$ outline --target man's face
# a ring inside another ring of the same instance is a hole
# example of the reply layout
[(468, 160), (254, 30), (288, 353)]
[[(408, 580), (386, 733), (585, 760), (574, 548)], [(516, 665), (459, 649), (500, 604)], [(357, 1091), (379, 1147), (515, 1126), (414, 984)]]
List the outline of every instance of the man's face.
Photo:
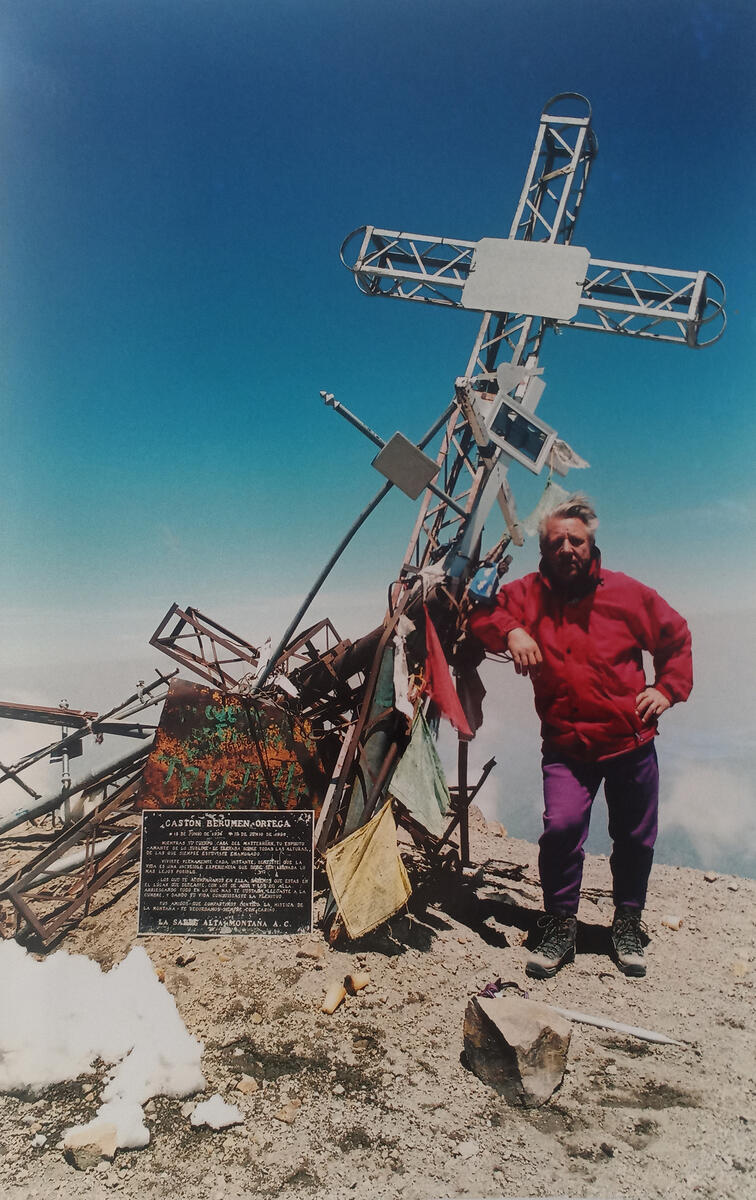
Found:
[(545, 537), (542, 547), (542, 554), (551, 575), (558, 580), (567, 583), (579, 579), (587, 573), (591, 561), (592, 543), (588, 530), (579, 518), (552, 518), (547, 524)]

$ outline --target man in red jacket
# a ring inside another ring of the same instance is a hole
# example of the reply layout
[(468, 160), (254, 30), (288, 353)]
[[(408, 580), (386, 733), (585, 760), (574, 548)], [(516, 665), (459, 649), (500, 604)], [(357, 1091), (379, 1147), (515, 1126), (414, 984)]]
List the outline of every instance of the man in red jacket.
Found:
[[(539, 571), (501, 587), (492, 605), (480, 605), (470, 617), (469, 630), (488, 650), (510, 653), (518, 674), (531, 676), (543, 740), (544, 830), (539, 842), (539, 866), (545, 909), (543, 938), (525, 967), (530, 976), (548, 978), (573, 957), (583, 860), (592, 804), (603, 779), (613, 848), (610, 860), (615, 908), (611, 939), (617, 965), (626, 975), (645, 976), (641, 922), (657, 829), (658, 768), (654, 744), (657, 719), (674, 703), (686, 700), (692, 686), (691, 640), (686, 622), (656, 592), (624, 574), (604, 570), (593, 536), (599, 521), (588, 499), (575, 494), (545, 517), (539, 530), (542, 557)], [(645, 681), (642, 657), (644, 649), (652, 654), (656, 679), (650, 687)]]

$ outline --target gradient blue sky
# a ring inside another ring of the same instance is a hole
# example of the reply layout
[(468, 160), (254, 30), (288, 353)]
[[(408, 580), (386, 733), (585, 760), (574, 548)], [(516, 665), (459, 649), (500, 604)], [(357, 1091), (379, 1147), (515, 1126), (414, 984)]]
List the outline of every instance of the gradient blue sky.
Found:
[[(592, 102), (599, 149), (574, 238), (596, 257), (715, 272), (727, 285), (729, 326), (721, 342), (700, 352), (578, 331), (547, 337), (542, 356), (547, 386), (539, 411), (592, 465), (567, 481), (595, 497), (605, 563), (645, 579), (691, 617), (701, 657), (695, 703), (668, 718), (682, 813), (690, 764), (721, 772), (699, 801), (704, 813), (712, 792), (745, 786), (756, 760), (750, 725), (753, 587), (754, 423), (751, 412), (754, 331), (752, 222), (755, 9), (741, 0), (572, 0), (464, 0), (275, 0), (25, 0), (0, 10), (0, 145), (2, 149), (2, 518), (0, 541), (3, 660), (0, 694), (13, 699), (105, 708), (152, 670), (146, 641), (171, 603), (193, 604), (249, 637), (278, 636), (334, 544), (379, 485), (369, 443), (323, 406), (317, 392), (325, 387), (387, 437), (397, 428), (418, 439), (450, 397), (453, 380), (464, 369), (479, 318), (473, 314), (369, 300), (359, 293), (337, 257), (341, 239), (363, 222), (472, 239), (507, 234), (544, 101), (558, 91), (582, 91)], [(370, 521), (314, 610), (354, 637), (381, 619), (386, 583), (396, 574), (414, 518), (414, 505), (397, 494)], [(540, 486), (516, 466), (510, 475), (522, 512), (534, 505)], [(536, 550), (518, 555), (515, 572), (532, 568)], [(534, 719), (521, 693), (512, 693), (530, 728)], [(514, 686), (509, 674), (495, 677), (491, 691)], [(742, 836), (742, 800), (731, 821)], [(500, 741), (493, 709), (487, 737)], [(534, 786), (528, 758), (522, 789)]]

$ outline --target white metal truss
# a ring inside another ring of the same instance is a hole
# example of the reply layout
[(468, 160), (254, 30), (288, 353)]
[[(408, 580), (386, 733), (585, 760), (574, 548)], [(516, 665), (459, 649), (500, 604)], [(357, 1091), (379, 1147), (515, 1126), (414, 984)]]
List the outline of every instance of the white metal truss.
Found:
[[(403, 569), (410, 571), (443, 558), (450, 574), (464, 574), (475, 565), (483, 525), (491, 505), (498, 501), (514, 543), (522, 544), (513, 498), (506, 477), (509, 458), (499, 450), (483, 456), (462, 406), (457, 407), (448, 424), (437, 460), (443, 489), (463, 505), (468, 515), (467, 521), (435, 501), (431, 494), (426, 492), (406, 551)], [(510, 239), (567, 244), (571, 241), (588, 176), (598, 146), (590, 124), (591, 107), (585, 98), (572, 93), (555, 96), (544, 107), (518, 205), (509, 232)], [(493, 373), (500, 362), (536, 366), (546, 324), (541, 317), (488, 313), (483, 316), (464, 375), (471, 385), (495, 392), (497, 387)], [(430, 257), (437, 277), (433, 287), (455, 305), (469, 270), (476, 244), (437, 238)], [(424, 256), (417, 245), (402, 265), (420, 267)], [(393, 258), (398, 261), (398, 247), (392, 247)], [(567, 114), (558, 111), (566, 103), (570, 110)], [(474, 526), (477, 537), (465, 536)], [(354, 235), (341, 247), (343, 255)], [(357, 273), (358, 286), (368, 290)], [(361, 245), (368, 251), (364, 230)], [(496, 486), (486, 486), (492, 475)], [(468, 519), (475, 512), (475, 523)]]
[[(457, 406), (447, 426), (438, 458), (439, 472), (436, 483), (466, 511), (466, 519), (426, 492), (405, 556), (404, 569), (410, 571), (443, 558), (448, 572), (459, 576), (475, 565), (482, 527), (492, 503), (499, 502), (513, 541), (521, 541), (513, 499), (506, 477), (509, 460), (504, 452), (477, 443), (469, 418), (470, 405), (459, 401), (482, 393), (492, 398), (499, 391), (495, 368), (504, 362), (536, 369), (545, 329), (573, 327), (698, 347), (710, 344), (724, 332), (724, 288), (715, 275), (705, 271), (691, 272), (591, 259), (582, 286), (578, 311), (569, 321), (522, 313), (485, 312), (466, 369), (456, 389)], [(526, 177), (508, 235), (509, 239), (568, 245), (572, 238), (597, 145), (588, 100), (575, 93), (564, 93), (550, 100), (542, 113)], [(341, 248), (342, 261), (353, 271), (358, 287), (366, 294), (458, 308), (472, 266), (478, 242), (400, 232), (365, 225), (348, 236)], [(522, 401), (525, 391), (524, 382), (509, 393)], [(494, 475), (499, 488), (486, 484)]]
[[(721, 281), (710, 272), (673, 270), (668, 268), (590, 259), (577, 315), (565, 321), (549, 319), (546, 324), (560, 328), (571, 327), (686, 344), (691, 347), (709, 344), (720, 337), (724, 329), (724, 290)], [(460, 308), (462, 292), (469, 276), (477, 243), (399, 233), (368, 226), (350, 236), (363, 235), (357, 258), (349, 265), (361, 289), (368, 294)], [(508, 314), (499, 318), (503, 322), (499, 332), (513, 350), (519, 342), (525, 323), (535, 319), (525, 314)]]

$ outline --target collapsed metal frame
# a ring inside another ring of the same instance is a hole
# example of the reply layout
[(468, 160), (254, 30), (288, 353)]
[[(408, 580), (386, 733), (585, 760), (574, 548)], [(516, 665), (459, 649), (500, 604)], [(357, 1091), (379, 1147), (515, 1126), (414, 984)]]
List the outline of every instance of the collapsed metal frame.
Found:
[[(103, 798), (98, 805), (59, 835), (54, 842), (0, 885), (0, 899), (7, 899), (16, 910), (18, 923), (17, 934), (32, 930), (46, 947), (76, 918), (88, 915), (93, 896), (106, 884), (139, 859), (141, 843), (141, 824), (135, 824), (135, 804), (146, 753), (143, 759), (124, 768), (117, 768), (99, 780), (96, 786), (103, 791)], [(83, 852), (66, 868), (65, 856), (76, 846), (83, 846)], [(52, 904), (53, 913), (45, 912)]]
[(0, 701), (0, 717), (50, 724), (75, 725), (74, 730), (59, 739), (28, 754), (10, 767), (0, 765), (0, 785), (10, 779), (31, 796), (34, 803), (26, 809), (21, 809), (7, 818), (0, 818), (0, 833), (19, 824), (21, 820), (43, 815), (62, 804), (68, 794), (75, 794), (65, 782), (55, 802), (45, 800), (32, 788), (19, 778), (22, 773), (46, 757), (61, 756), (74, 746), (80, 745), (85, 737), (93, 736), (97, 742), (102, 742), (104, 735), (111, 734), (144, 740), (154, 733), (155, 725), (128, 720), (141, 712), (162, 703), (167, 693), (169, 680), (179, 672), (174, 671), (167, 675), (157, 671), (158, 678), (149, 685), (139, 684), (136, 692), (103, 714), (68, 709), (25, 705)]
[[(260, 661), (260, 650), (193, 607), (183, 610), (174, 603), (152, 636), (149, 644), (223, 690), (234, 691), (244, 687), (255, 675)], [(243, 667), (241, 675), (231, 669)], [(175, 621), (170, 631), (166, 632), (174, 617)], [(196, 651), (189, 648), (196, 641)]]

